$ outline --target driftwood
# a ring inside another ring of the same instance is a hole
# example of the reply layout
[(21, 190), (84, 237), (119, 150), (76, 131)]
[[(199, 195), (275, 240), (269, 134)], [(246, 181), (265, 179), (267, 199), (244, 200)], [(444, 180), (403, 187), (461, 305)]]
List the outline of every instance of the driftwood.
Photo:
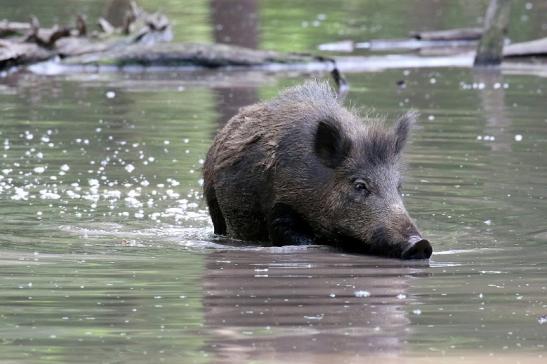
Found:
[(279, 53), (272, 51), (263, 51), (228, 45), (218, 44), (170, 43), (159, 43), (149, 45), (135, 44), (106, 50), (102, 52), (94, 52), (67, 58), (63, 61), (63, 65), (72, 66), (121, 67), (133, 66), (152, 67), (161, 67), (200, 66), (212, 68), (227, 66), (258, 66), (272, 64), (281, 64), (322, 62), (326, 60), (308, 55)]
[(479, 40), (483, 32), (483, 28), (455, 28), (457, 29), (452, 29), (436, 31), (431, 31), (411, 32), (410, 35), (411, 37), (419, 40), (436, 41), (452, 41), (465, 40), (470, 41)]
[[(165, 15), (157, 13), (149, 14), (138, 7), (132, 2), (129, 10), (118, 26), (113, 26), (105, 17), (98, 20), (99, 30), (91, 32), (83, 16), (78, 16), (74, 26), (42, 28), (34, 16), (29, 23), (10, 22), (6, 21), (0, 22), (0, 70), (8, 67), (26, 65), (53, 59), (59, 59), (55, 62), (62, 67), (96, 71), (104, 68), (147, 67), (165, 67), (198, 66), (212, 68), (229, 66), (236, 67), (247, 67), (300, 64), (322, 64), (324, 69), (337, 71), (333, 59), (310, 55), (258, 50), (220, 44), (171, 43), (172, 35), (169, 21)], [(342, 90), (348, 86), (340, 74), (335, 74), (335, 80)]]
[(454, 49), (459, 48), (474, 48), (481, 37), (483, 30), (480, 28), (458, 28), (438, 31), (428, 31), (412, 32), (409, 34), (411, 38), (401, 39), (377, 39), (361, 42), (354, 42), (350, 40), (342, 41), (334, 43), (327, 43), (319, 45), (319, 49), (324, 51), (345, 52), (351, 52), (358, 50), (378, 51), (382, 52), (400, 50), (426, 50), (427, 53), (431, 49), (433, 53), (437, 53), (439, 49), (441, 54), (448, 53), (453, 53)]
[(99, 19), (100, 31), (89, 32), (85, 19), (81, 16), (76, 17), (75, 26), (60, 26), (56, 25), (51, 28), (41, 27), (37, 17), (31, 17), (30, 23), (12, 22), (5, 20), (0, 22), (0, 70), (13, 66), (30, 64), (58, 57), (64, 59), (85, 54), (102, 53), (136, 44), (153, 44), (172, 40), (171, 28), (167, 17), (160, 13), (150, 14), (145, 12), (132, 2), (131, 10), (127, 15), (122, 27), (115, 27), (104, 19)]
[(53, 56), (50, 50), (41, 47), (32, 43), (17, 43), (0, 39), (0, 70), (14, 66), (25, 64), (30, 64), (48, 60)]
[[(54, 26), (49, 28), (41, 27), (36, 17), (27, 23), (0, 21), (0, 70), (15, 66), (28, 65), (56, 58), (55, 64), (61, 66), (56, 69), (92, 71), (137, 67), (165, 67), (196, 66), (212, 68), (225, 67), (263, 67), (268, 69), (331, 70), (341, 90), (346, 88), (345, 80), (338, 78), (336, 66), (332, 58), (320, 57), (307, 54), (296, 54), (267, 51), (217, 44), (170, 43), (172, 36), (169, 20), (162, 14), (148, 14), (133, 3), (126, 15), (116, 26), (106, 19), (99, 19), (99, 29), (93, 31), (82, 16), (78, 16), (72, 26)], [(417, 50), (439, 54), (463, 54), (476, 46), (477, 41), (472, 39), (479, 30), (468, 29), (455, 29), (437, 32), (424, 32), (413, 34), (417, 38), (394, 40), (373, 40), (366, 42), (347, 41), (319, 46), (321, 50), (338, 52), (365, 49), (370, 51)], [(505, 48), (503, 55), (507, 57), (547, 56), (547, 39), (510, 45)], [(352, 60), (344, 60), (345, 64), (360, 67), (356, 62), (364, 62), (362, 67), (377, 67), (375, 59), (365, 60), (355, 56)]]
[(15, 22), (10, 22), (6, 20), (2, 20), (0, 23), (0, 37), (9, 37), (23, 34), (30, 31), (31, 27), (31, 23)]
[(323, 51), (338, 52), (353, 52), (357, 50), (365, 50), (375, 52), (397, 51), (401, 50), (408, 51), (427, 49), (432, 49), (436, 48), (441, 49), (470, 48), (476, 46), (476, 41), (468, 40), (424, 40), (412, 38), (408, 39), (375, 39), (363, 42), (354, 42), (350, 40), (343, 41), (332, 43), (326, 43), (318, 46), (319, 50)]
[(540, 56), (547, 57), (547, 37), (541, 39), (530, 41), (518, 43), (511, 44), (505, 47), (503, 51), (503, 57), (521, 57)]

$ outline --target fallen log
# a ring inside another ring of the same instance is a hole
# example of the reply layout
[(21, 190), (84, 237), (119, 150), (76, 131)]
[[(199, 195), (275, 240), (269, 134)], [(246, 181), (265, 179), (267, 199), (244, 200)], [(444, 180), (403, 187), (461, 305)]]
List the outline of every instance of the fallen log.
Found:
[(476, 41), (470, 40), (424, 40), (412, 38), (408, 39), (376, 39), (360, 42), (354, 42), (349, 40), (332, 43), (319, 44), (318, 49), (322, 51), (337, 52), (353, 52), (357, 50), (365, 50), (375, 52), (397, 51), (401, 50), (412, 51), (424, 49), (431, 49), (438, 48), (440, 49), (471, 48), (476, 45)]
[(7, 20), (2, 20), (0, 23), (0, 38), (10, 37), (15, 36), (21, 36), (27, 32), (30, 31), (31, 27), (30, 23), (18, 22), (10, 22)]
[(438, 31), (424, 31), (412, 32), (409, 34), (411, 38), (407, 39), (377, 39), (361, 42), (354, 42), (349, 40), (332, 43), (321, 44), (318, 48), (325, 51), (346, 52), (351, 52), (362, 49), (372, 51), (410, 50), (439, 49), (469, 48), (475, 47), (483, 32), (482, 28), (458, 28)]
[(483, 32), (483, 28), (456, 28), (454, 29), (443, 30), (437, 31), (429, 31), (411, 32), (410, 35), (411, 37), (419, 40), (438, 41), (465, 40), (471, 41), (475, 41), (480, 39)]
[(508, 58), (513, 57), (521, 57), (540, 56), (547, 57), (547, 37), (531, 41), (524, 42), (511, 44), (506, 46), (503, 51), (503, 56)]
[[(133, 5), (121, 26), (115, 26), (105, 19), (100, 19), (102, 31), (91, 31), (83, 18), (79, 15), (73, 27), (54, 26), (50, 28), (40, 27), (38, 20), (34, 19), (28, 23), (1, 21), (0, 28), (0, 56), (0, 70), (14, 66), (29, 65), (47, 60), (60, 59), (54, 63), (62, 68), (95, 72), (104, 69), (122, 69), (133, 66), (140, 67), (177, 67), (196, 66), (208, 68), (229, 67), (263, 67), (272, 69), (280, 65), (286, 70), (290, 68), (302, 70), (307, 69), (337, 70), (332, 59), (306, 54), (285, 53), (251, 49), (219, 44), (170, 43), (172, 36), (168, 18), (159, 13), (149, 14)], [(428, 50), (443, 54), (464, 53), (477, 43), (471, 39), (475, 30), (470, 28), (435, 32), (422, 32), (415, 35), (418, 39), (372, 40), (368, 42), (355, 42), (351, 41), (322, 45), (321, 50), (350, 51), (357, 49), (388, 51), (396, 49), (409, 50)], [(547, 56), (547, 39), (510, 45), (505, 48), (503, 55), (507, 57)], [(341, 89), (346, 88), (343, 79), (338, 83)], [(366, 67), (377, 67), (373, 61)], [(353, 67), (357, 57), (351, 61)]]
[(52, 51), (32, 43), (18, 43), (7, 40), (0, 39), (0, 70), (24, 64), (31, 64), (51, 59), (54, 55)]
[(38, 19), (32, 17), (30, 24), (2, 21), (4, 34), (10, 33), (10, 38), (0, 39), (0, 69), (16, 66), (26, 65), (58, 58), (57, 66), (70, 68), (79, 66), (84, 70), (97, 70), (110, 67), (118, 69), (131, 66), (146, 67), (166, 67), (197, 66), (209, 68), (228, 67), (248, 67), (295, 64), (327, 64), (324, 68), (330, 70), (335, 69), (334, 60), (326, 58), (308, 55), (259, 50), (220, 44), (170, 43), (172, 36), (168, 18), (160, 13), (148, 14), (132, 3), (130, 8), (120, 26), (116, 27), (104, 18), (98, 19), (101, 31), (89, 33), (84, 17), (78, 16), (74, 27), (65, 27), (55, 26), (51, 28), (41, 28)]
[(73, 65), (90, 66), (111, 66), (122, 68), (127, 66), (162, 67), (200, 66), (210, 68), (215, 68), (229, 66), (258, 66), (272, 64), (289, 64), (294, 63), (325, 62), (322, 59), (308, 55), (256, 50), (235, 46), (220, 44), (170, 43), (159, 43), (151, 45), (134, 44), (107, 50), (103, 52), (94, 52), (65, 58), (60, 64), (67, 66)]
[(10, 67), (30, 64), (58, 57), (65, 58), (91, 53), (102, 53), (134, 44), (153, 44), (172, 40), (171, 28), (167, 17), (159, 13), (149, 14), (140, 8), (133, 2), (121, 27), (114, 27), (106, 19), (100, 19), (99, 23), (104, 31), (89, 33), (87, 24), (82, 16), (78, 15), (74, 26), (62, 26), (56, 25), (50, 28), (41, 27), (37, 17), (31, 17), (30, 23), (12, 22), (5, 20), (0, 22), (0, 70)]

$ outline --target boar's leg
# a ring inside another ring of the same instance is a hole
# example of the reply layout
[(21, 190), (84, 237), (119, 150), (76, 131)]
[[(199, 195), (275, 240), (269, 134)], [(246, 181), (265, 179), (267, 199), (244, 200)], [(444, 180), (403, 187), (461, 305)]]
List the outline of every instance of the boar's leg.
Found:
[(209, 210), (214, 227), (214, 233), (220, 235), (226, 235), (227, 231), (226, 227), (226, 223), (217, 200), (215, 190), (210, 187), (206, 189), (205, 194), (206, 199)]
[(285, 245), (309, 245), (314, 243), (313, 234), (310, 227), (302, 217), (293, 209), (289, 205), (279, 203), (274, 205), (269, 220), (268, 228), (271, 242), (278, 246)]

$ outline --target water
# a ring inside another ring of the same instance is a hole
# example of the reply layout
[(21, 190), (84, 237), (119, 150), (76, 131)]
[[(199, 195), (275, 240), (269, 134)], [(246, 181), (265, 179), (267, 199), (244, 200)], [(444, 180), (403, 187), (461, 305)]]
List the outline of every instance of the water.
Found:
[[(208, 214), (201, 195), (201, 164), (217, 128), (242, 106), (273, 96), (282, 88), (322, 74), (301, 75), (254, 72), (166, 72), (151, 74), (81, 74), (42, 76), (26, 72), (11, 73), (0, 79), (0, 308), (0, 358), (6, 363), (53, 362), (110, 363), (123, 362), (268, 363), (287, 362), (445, 362), (544, 363), (547, 343), (547, 203), (547, 162), (547, 121), (545, 77), (509, 71), (472, 71), (467, 69), (429, 68), (346, 74), (351, 86), (348, 103), (368, 106), (391, 119), (412, 106), (423, 113), (407, 150), (408, 169), (404, 189), (407, 208), (435, 249), (430, 264), (342, 254), (320, 247), (258, 248), (250, 245), (238, 246), (213, 236)], [(268, 30), (275, 19), (306, 19), (317, 14), (300, 5), (303, 15), (265, 15), (263, 28)], [(288, 46), (275, 39), (260, 45)], [(324, 31), (324, 41), (336, 40)], [(315, 40), (305, 37), (305, 49)], [(330, 17), (327, 4), (323, 10)]]

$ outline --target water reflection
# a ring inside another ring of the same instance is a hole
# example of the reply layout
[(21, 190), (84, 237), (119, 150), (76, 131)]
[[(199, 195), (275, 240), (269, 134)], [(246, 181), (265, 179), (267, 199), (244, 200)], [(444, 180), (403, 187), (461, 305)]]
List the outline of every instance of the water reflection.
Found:
[(215, 42), (240, 46), (255, 49), (259, 46), (259, 22), (258, 5), (256, 0), (234, 0), (230, 1), (216, 0), (210, 0), (211, 25)]
[[(259, 43), (259, 33), (258, 6), (255, 0), (237, 0), (233, 1), (215, 0), (210, 0), (211, 13), (211, 17), (214, 39), (216, 43), (222, 43), (256, 49)], [(258, 102), (258, 92), (256, 87), (234, 87), (233, 83), (226, 87), (217, 87), (213, 88), (215, 96), (216, 111), (218, 112), (218, 124), (221, 126), (237, 113), (240, 107), (252, 104)]]
[(511, 126), (511, 120), (509, 117), (505, 100), (505, 89), (508, 85), (504, 80), (503, 75), (499, 69), (479, 68), (472, 71), (474, 83), (479, 90), (479, 95), (481, 103), (482, 114), (486, 121), (485, 131), (487, 135), (478, 137), (485, 140), (498, 141), (495, 143), (489, 143), (493, 151), (510, 151), (513, 140), (505, 131)]
[(209, 253), (205, 260), (206, 267), (203, 282), (203, 304), (205, 324), (210, 335), (207, 347), (220, 362), (240, 362), (252, 360), (279, 360), (291, 358), (311, 362), (332, 355), (366, 356), (380, 353), (396, 355), (405, 350), (407, 338), (411, 331), (410, 327), (409, 310), (419, 314), (420, 299), (408, 293), (408, 288), (429, 274), (427, 264), (421, 263), (410, 264), (394, 260), (338, 254), (331, 251), (311, 249), (307, 251), (292, 251), (289, 246), (284, 253), (237, 251), (229, 250)]
[(103, 15), (108, 22), (114, 27), (119, 28), (125, 26), (128, 19), (129, 14), (131, 14), (132, 9), (131, 0), (109, 0), (111, 1), (106, 1), (104, 6)]

